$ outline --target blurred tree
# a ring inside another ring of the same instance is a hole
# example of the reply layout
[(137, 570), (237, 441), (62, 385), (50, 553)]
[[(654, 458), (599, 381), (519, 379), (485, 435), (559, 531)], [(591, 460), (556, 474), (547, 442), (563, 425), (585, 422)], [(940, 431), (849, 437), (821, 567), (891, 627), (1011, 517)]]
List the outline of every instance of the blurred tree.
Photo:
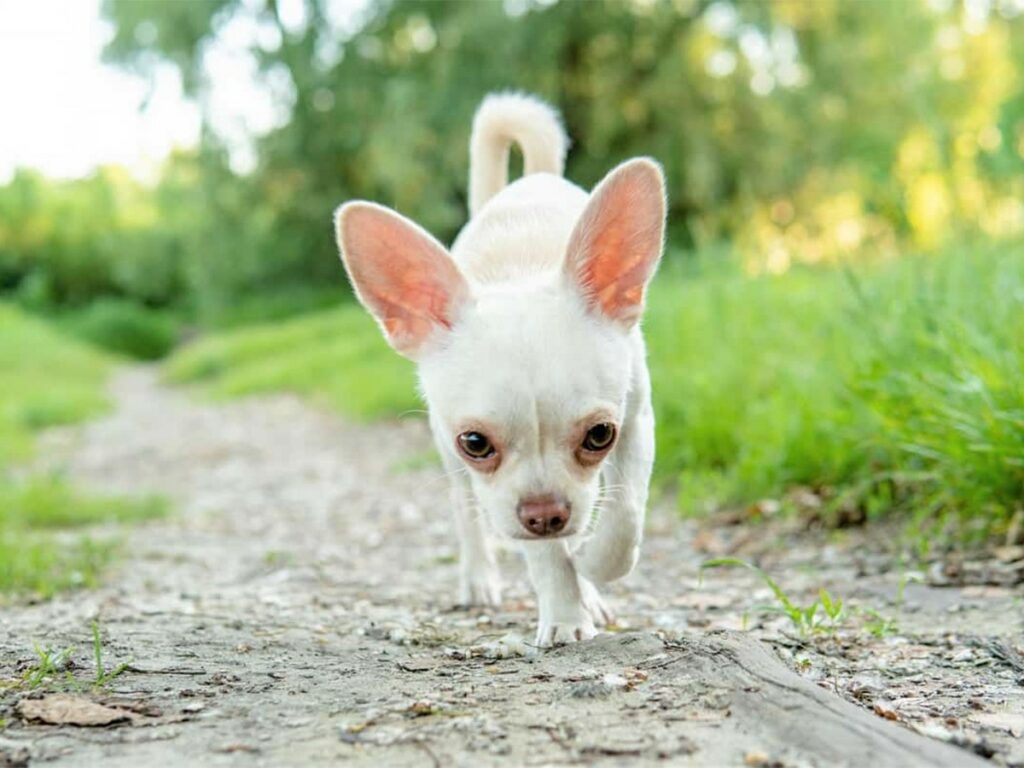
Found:
[[(962, 125), (976, 132), (990, 128), (1019, 69), (1009, 54), (1011, 37), (1024, 41), (1009, 1), (979, 19), (971, 9), (923, 2), (875, 3), (728, 0), (619, 0), (543, 2), (380, 2), (368, 4), (359, 20), (341, 32), (327, 0), (298, 0), (300, 22), (284, 23), (281, 3), (205, 2), (184, 13), (174, 4), (108, 0), (107, 13), (118, 24), (110, 55), (131, 63), (162, 55), (182, 66), (195, 93), (203, 92), (203, 42), (214, 39), (234, 14), (250, 14), (252, 27), (273, 26), (279, 44), (252, 44), (263, 71), (288, 77), (290, 121), (260, 141), (260, 168), (253, 178), (276, 213), (274, 249), (318, 273), (330, 249), (316, 223), (341, 200), (357, 195), (377, 199), (412, 213), (445, 238), (454, 234), (464, 217), (465, 142), (472, 111), (486, 92), (507, 87), (535, 91), (562, 107), (575, 146), (568, 172), (585, 184), (592, 184), (614, 163), (632, 154), (651, 154), (663, 161), (669, 178), (675, 235), (683, 242), (733, 235), (753, 220), (808, 222), (797, 233), (799, 242), (838, 236), (821, 230), (849, 221), (837, 239), (858, 246), (869, 235), (919, 233), (927, 244), (930, 214), (941, 214), (941, 187), (928, 173), (953, 169), (947, 158), (935, 169), (915, 168), (908, 179), (896, 173), (905, 140), (924, 134), (942, 156)], [(959, 70), (947, 60), (957, 46), (964, 48)], [(818, 243), (810, 256), (827, 255), (830, 245)], [(751, 244), (765, 245), (754, 229)]]
[[(835, 0), (511, 0), (492, 2), (369, 0), (362, 6), (323, 0), (104, 0), (104, 12), (116, 29), (105, 56), (146, 76), (162, 62), (174, 63), (206, 115), (203, 145), (194, 156), (174, 158), (150, 203), (159, 213), (120, 244), (123, 249), (148, 250), (137, 266), (119, 266), (102, 279), (117, 289), (162, 302), (178, 289), (205, 313), (220, 312), (245, 295), (297, 286), (343, 286), (329, 223), (331, 210), (348, 198), (363, 197), (394, 206), (449, 240), (465, 220), (468, 131), (474, 108), (489, 90), (520, 89), (535, 92), (561, 107), (574, 144), (567, 174), (587, 187), (613, 165), (631, 155), (651, 154), (664, 164), (669, 181), (672, 241), (686, 247), (729, 238), (755, 269), (782, 270), (795, 262), (894, 252), (901, 242), (929, 248), (965, 228), (996, 235), (1024, 230), (1024, 18), (1019, 0), (866, 2)], [(274, 128), (255, 133), (255, 162), (240, 165), (239, 137), (222, 130), (210, 60), (228, 42), (250, 57), (281, 118)], [(21, 243), (48, 237), (57, 230), (31, 214), (6, 237), (3, 213), (57, 192), (23, 177), (0, 195), (0, 279), (12, 285), (30, 272)], [(75, 187), (99, 214), (74, 237), (122, 226), (100, 188)], [(69, 257), (60, 263), (82, 295), (104, 290)], [(149, 268), (147, 259), (177, 264), (177, 269)]]

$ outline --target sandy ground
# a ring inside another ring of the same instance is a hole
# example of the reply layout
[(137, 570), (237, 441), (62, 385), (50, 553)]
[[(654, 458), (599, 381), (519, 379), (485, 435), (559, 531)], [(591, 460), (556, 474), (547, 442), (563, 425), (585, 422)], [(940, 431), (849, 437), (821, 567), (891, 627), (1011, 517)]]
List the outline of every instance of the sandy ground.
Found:
[[(41, 603), (0, 608), (0, 679), (18, 679), (35, 658), (33, 645), (79, 648), (73, 659), (83, 675), (91, 674), (89, 622), (100, 619), (108, 666), (129, 661), (129, 669), (93, 698), (132, 711), (131, 721), (97, 729), (28, 722), (18, 702), (46, 692), (0, 687), (0, 766), (41, 762), (62, 765), (313, 765), (345, 761), (378, 765), (552, 765), (556, 764), (833, 765), (842, 762), (799, 747), (800, 738), (773, 740), (745, 721), (742, 693), (689, 671), (679, 643), (701, 644), (722, 630), (746, 630), (800, 677), (871, 713), (881, 728), (901, 727), (960, 748), (966, 764), (975, 755), (999, 765), (1024, 765), (1024, 606), (1015, 551), (1001, 553), (1006, 566), (995, 572), (981, 565), (940, 563), (911, 577), (891, 551), (892, 537), (877, 529), (827, 536), (777, 524), (702, 528), (678, 521), (669, 498), (653, 511), (640, 568), (608, 593), (620, 625), (593, 642), (539, 653), (528, 645), (535, 617), (532, 598), (515, 553), (502, 553), (507, 588), (502, 609), (484, 613), (455, 609), (456, 550), (442, 473), (427, 457), (430, 444), (422, 420), (358, 427), (284, 396), (210, 405), (159, 385), (151, 370), (133, 369), (115, 378), (116, 411), (98, 422), (45, 436), (43, 456), (83, 486), (128, 493), (160, 492), (176, 503), (172, 517), (133, 529), (107, 586)], [(785, 618), (759, 609), (774, 602), (765, 585), (744, 570), (715, 570), (698, 583), (700, 562), (721, 554), (757, 559), (798, 602), (811, 603), (821, 585), (846, 601), (847, 617), (837, 631), (800, 636)], [(877, 765), (900, 763), (881, 754)]]

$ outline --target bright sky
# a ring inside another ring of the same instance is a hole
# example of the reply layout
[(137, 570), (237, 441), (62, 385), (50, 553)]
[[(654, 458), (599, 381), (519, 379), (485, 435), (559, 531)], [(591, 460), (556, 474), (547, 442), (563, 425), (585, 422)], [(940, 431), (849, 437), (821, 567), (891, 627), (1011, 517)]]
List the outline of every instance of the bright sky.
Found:
[[(33, 167), (56, 179), (86, 176), (102, 164), (120, 164), (142, 179), (154, 179), (162, 161), (174, 148), (194, 146), (199, 140), (201, 121), (197, 104), (184, 97), (178, 71), (169, 64), (158, 70), (151, 90), (148, 81), (101, 62), (102, 49), (114, 31), (100, 18), (100, 0), (0, 0), (0, 185), (8, 182), (17, 167)], [(280, 71), (260, 72), (251, 50), (255, 46), (274, 51), (281, 43), (281, 31), (262, 17), (263, 0), (243, 0), (232, 17), (219, 23), (215, 42), (204, 47), (203, 68), (207, 78), (205, 97), (213, 130), (228, 143), (233, 168), (243, 172), (253, 167), (255, 160), (253, 138), (282, 124), (288, 118), (293, 91), (289, 75)], [(322, 37), (327, 43), (316, 51), (318, 62), (328, 67), (340, 56), (340, 43), (358, 28), (368, 0), (328, 0), (324, 8), (331, 33)], [(286, 32), (300, 32), (307, 23), (302, 0), (279, 0), (279, 12)]]
[(99, 0), (0, 0), (0, 184), (8, 182), (16, 166), (34, 167), (53, 177), (76, 177), (89, 174), (97, 165), (112, 163), (127, 165), (140, 176), (148, 176), (173, 147), (194, 145), (199, 138), (200, 121), (198, 109), (183, 97), (177, 73), (170, 67), (160, 72), (146, 111), (138, 111), (150, 86), (144, 81), (100, 62), (101, 49), (113, 32), (99, 17)]

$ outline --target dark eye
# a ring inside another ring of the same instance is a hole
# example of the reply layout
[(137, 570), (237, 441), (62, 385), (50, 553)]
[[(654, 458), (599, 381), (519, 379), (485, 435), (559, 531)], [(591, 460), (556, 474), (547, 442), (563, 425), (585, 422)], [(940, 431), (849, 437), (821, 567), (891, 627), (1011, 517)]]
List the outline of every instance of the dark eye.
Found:
[(471, 459), (477, 460), (481, 460), (489, 458), (495, 454), (495, 450), (490, 440), (483, 434), (475, 431), (471, 431), (460, 434), (457, 439), (460, 448), (465, 455)]
[(590, 428), (586, 434), (582, 443), (583, 450), (594, 452), (598, 452), (606, 450), (613, 444), (616, 436), (616, 428), (614, 424), (608, 423), (600, 423)]

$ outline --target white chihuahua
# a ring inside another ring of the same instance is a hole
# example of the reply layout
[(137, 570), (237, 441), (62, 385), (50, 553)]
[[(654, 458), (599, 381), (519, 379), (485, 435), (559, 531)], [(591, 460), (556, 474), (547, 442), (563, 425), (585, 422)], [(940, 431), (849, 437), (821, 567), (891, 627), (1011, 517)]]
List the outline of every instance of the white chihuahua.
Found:
[[(429, 407), (431, 429), (452, 483), (452, 500), (461, 547), (460, 602), (491, 605), (500, 601), (500, 583), (486, 528), (521, 544), (540, 609), (536, 642), (543, 646), (591, 638), (611, 618), (595, 586), (627, 575), (637, 562), (654, 453), (654, 424), (644, 342), (638, 325), (647, 287), (662, 253), (666, 203), (661, 166), (649, 159), (633, 159), (614, 168), (589, 195), (562, 177), (568, 140), (555, 110), (527, 95), (503, 94), (486, 97), (475, 117), (470, 144), (470, 220), (449, 250), (416, 224), (389, 209), (369, 202), (349, 202), (336, 211), (336, 230), (343, 261), (358, 298), (379, 323), (392, 347), (417, 363), (421, 390)], [(523, 151), (524, 177), (508, 184), (509, 149), (513, 142)]]

